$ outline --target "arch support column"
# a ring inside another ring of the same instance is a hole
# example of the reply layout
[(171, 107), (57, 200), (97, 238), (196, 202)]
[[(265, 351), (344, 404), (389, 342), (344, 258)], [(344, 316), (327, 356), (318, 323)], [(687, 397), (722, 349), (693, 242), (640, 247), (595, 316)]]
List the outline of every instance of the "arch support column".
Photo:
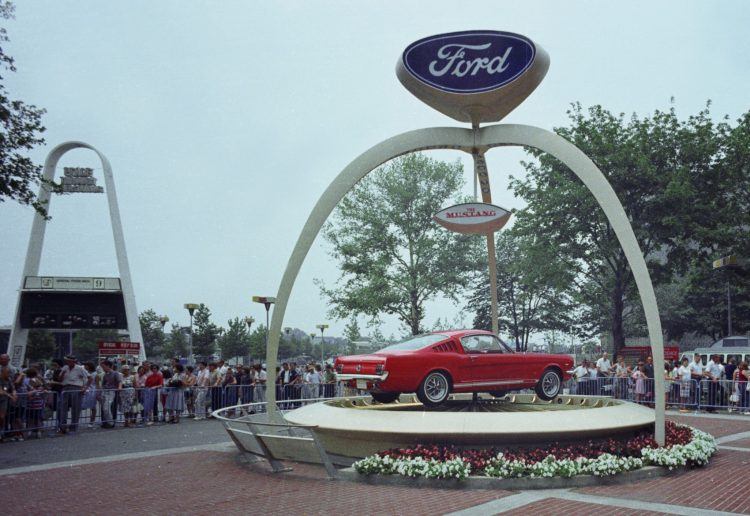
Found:
[[(273, 387), (268, 390), (269, 413), (276, 414), (275, 372), (281, 327), (292, 288), (305, 257), (326, 220), (338, 203), (361, 179), (386, 161), (407, 153), (432, 149), (455, 149), (470, 153), (475, 149), (488, 149), (500, 146), (527, 146), (536, 148), (553, 156), (571, 169), (591, 192), (603, 210), (619, 241), (634, 276), (646, 317), (654, 362), (655, 377), (664, 369), (663, 337), (655, 294), (644, 257), (623, 207), (605, 176), (581, 150), (555, 133), (532, 126), (512, 124), (490, 125), (476, 130), (457, 128), (429, 128), (407, 132), (379, 143), (356, 158), (334, 179), (316, 204), (306, 222), (294, 248), (281, 281), (271, 324), (266, 360), (269, 379)], [(664, 407), (665, 396), (663, 381), (654, 381), (656, 414), (655, 437), (659, 444), (665, 444)]]

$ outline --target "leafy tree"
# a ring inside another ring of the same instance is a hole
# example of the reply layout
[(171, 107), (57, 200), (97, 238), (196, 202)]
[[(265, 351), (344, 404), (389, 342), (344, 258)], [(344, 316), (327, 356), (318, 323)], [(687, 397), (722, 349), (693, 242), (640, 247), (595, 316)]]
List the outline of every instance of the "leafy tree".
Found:
[(223, 333), (219, 339), (219, 346), (221, 350), (221, 356), (225, 359), (247, 356), (250, 350), (250, 336), (245, 321), (237, 317), (228, 321), (227, 330)]
[[(24, 154), (36, 146), (44, 143), (41, 133), (45, 130), (41, 121), (44, 110), (18, 100), (11, 99), (2, 81), (4, 77), (0, 75), (0, 202), (10, 199), (25, 205), (31, 205), (40, 215), (47, 216), (46, 207), (38, 199), (37, 195), (32, 189), (33, 185), (43, 183), (55, 191), (60, 191), (56, 184), (42, 179), (42, 168)], [(16, 72), (15, 61), (0, 48), (0, 70)], [(0, 2), (0, 18), (7, 20), (14, 18), (14, 5), (8, 1)], [(0, 27), (0, 45), (9, 41), (6, 29)]]
[(252, 358), (264, 361), (266, 354), (266, 326), (260, 323), (249, 335), (249, 353)]
[(210, 309), (205, 304), (201, 303), (194, 313), (193, 328), (193, 354), (197, 356), (210, 356), (215, 353), (217, 340), (224, 330), (210, 321), (211, 315)]
[(178, 324), (172, 323), (168, 340), (165, 335), (165, 340), (161, 356), (164, 358), (181, 357), (186, 357), (189, 353), (189, 338), (185, 333), (185, 329)]
[(478, 267), (476, 253), (471, 252), (472, 246), (480, 243), (477, 237), (456, 234), (439, 227), (432, 219), (433, 215), (458, 195), (463, 184), (461, 164), (440, 162), (418, 153), (396, 158), (368, 176), (351, 192), (340, 203), (331, 222), (326, 225), (323, 234), (332, 247), (332, 256), (339, 261), (341, 275), (335, 288), (321, 287), (322, 292), (328, 299), (333, 317), (342, 318), (355, 314), (376, 317), (382, 314), (396, 315), (414, 334), (421, 333), (425, 302), (441, 294), (455, 301), (458, 295), (469, 283), (472, 271)]
[(50, 332), (37, 330), (33, 330), (28, 333), (26, 352), (26, 356), (27, 360), (32, 361), (48, 360), (54, 357), (56, 346), (54, 335)]
[(88, 329), (82, 329), (75, 332), (72, 344), (73, 348), (73, 352), (79, 360), (95, 360), (98, 356), (98, 344), (100, 341), (111, 342), (119, 341), (120, 337), (116, 330), (108, 330), (100, 329), (96, 330)]
[[(569, 291), (574, 278), (571, 272), (563, 262), (558, 259), (556, 251), (545, 242), (529, 236), (519, 235), (510, 230), (496, 235), (498, 307), (499, 328), (512, 336), (517, 351), (526, 351), (531, 333), (553, 330), (568, 330), (570, 323), (571, 305)], [(475, 312), (474, 328), (491, 330), (490, 289), (488, 273), (482, 272), (466, 307)]]
[(147, 357), (158, 357), (163, 356), (166, 339), (161, 321), (161, 317), (152, 309), (146, 309), (139, 316), (139, 321), (144, 342), (143, 344)]
[(358, 341), (361, 337), (361, 332), (356, 316), (352, 315), (350, 319), (344, 330), (344, 337), (350, 342)]
[[(684, 121), (680, 121), (673, 110), (655, 112), (649, 117), (614, 115), (600, 106), (594, 106), (585, 111), (577, 103), (569, 110), (570, 126), (554, 129), (557, 133), (576, 145), (594, 161), (610, 182), (629, 217), (653, 278), (657, 283), (667, 281), (675, 271), (683, 270), (692, 255), (691, 247), (698, 222), (722, 217), (721, 210), (712, 213), (716, 207), (714, 201), (703, 203), (722, 189), (709, 179), (716, 176), (716, 161), (728, 126), (712, 122), (708, 108)], [(527, 206), (517, 213), (515, 230), (528, 236), (535, 235), (558, 251), (560, 257), (576, 275), (575, 299), (583, 308), (581, 315), (582, 328), (590, 335), (611, 331), (616, 351), (624, 345), (624, 328), (629, 299), (636, 299), (632, 275), (622, 250), (609, 223), (591, 194), (570, 170), (555, 158), (533, 149), (527, 150), (537, 161), (524, 163), (528, 176), (522, 179), (512, 179), (511, 186), (515, 194), (526, 201)]]

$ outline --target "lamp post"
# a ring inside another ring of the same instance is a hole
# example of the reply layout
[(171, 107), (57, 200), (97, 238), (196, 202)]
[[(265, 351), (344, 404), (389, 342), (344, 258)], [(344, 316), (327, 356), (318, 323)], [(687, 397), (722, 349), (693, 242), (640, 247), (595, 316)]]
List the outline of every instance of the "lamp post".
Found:
[(255, 321), (255, 320), (252, 316), (248, 316), (244, 318), (244, 321), (246, 324), (249, 332), (251, 329), (252, 325)]
[(188, 365), (194, 365), (193, 344), (193, 317), (195, 310), (199, 308), (199, 305), (194, 303), (188, 303), (184, 305), (184, 308), (188, 310), (190, 318), (188, 352)]
[(330, 327), (326, 324), (320, 324), (316, 326), (321, 332), (321, 366), (325, 363), (324, 356), (324, 330)]
[(265, 296), (253, 296), (252, 298), (253, 302), (259, 303), (265, 305), (267, 325), (266, 326), (266, 334), (265, 338), (266, 350), (268, 349), (269, 327), (269, 313), (271, 305), (275, 303), (276, 299), (275, 297)]
[[(728, 268), (735, 268), (739, 266), (736, 255), (730, 255), (713, 261), (712, 263), (713, 269)], [(729, 279), (727, 279), (726, 289), (727, 301), (727, 337), (732, 336), (731, 296), (731, 287)]]
[(169, 320), (169, 317), (165, 316), (160, 316), (159, 321), (162, 331), (163, 331), (166, 324)]

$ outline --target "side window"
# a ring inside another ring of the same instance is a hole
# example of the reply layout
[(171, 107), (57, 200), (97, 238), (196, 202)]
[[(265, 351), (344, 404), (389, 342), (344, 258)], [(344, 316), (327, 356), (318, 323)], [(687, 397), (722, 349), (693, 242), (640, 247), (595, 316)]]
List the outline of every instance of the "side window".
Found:
[(497, 338), (491, 335), (471, 335), (461, 339), (462, 344), (466, 353), (502, 353), (506, 351), (500, 343)]
[(462, 338), (461, 342), (465, 352), (468, 353), (479, 353), (481, 352), (479, 339), (477, 338), (480, 336), (468, 336)]

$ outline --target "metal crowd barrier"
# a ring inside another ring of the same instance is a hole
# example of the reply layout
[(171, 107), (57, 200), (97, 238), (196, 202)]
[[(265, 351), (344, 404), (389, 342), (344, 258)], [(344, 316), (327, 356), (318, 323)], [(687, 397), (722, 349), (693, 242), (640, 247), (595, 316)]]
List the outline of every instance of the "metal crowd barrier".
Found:
[(747, 390), (748, 382), (738, 382), (730, 380), (716, 380), (704, 379), (700, 380), (646, 379), (636, 380), (631, 377), (598, 377), (579, 380), (574, 378), (568, 381), (565, 387), (569, 394), (607, 396), (651, 406), (654, 406), (654, 381), (661, 381), (665, 383), (666, 406), (684, 410), (709, 410), (725, 410), (743, 413), (750, 411), (750, 394)]
[[(267, 402), (259, 402), (225, 407), (211, 413), (215, 418), (221, 421), (229, 435), (239, 450), (253, 462), (263, 459), (268, 461), (274, 472), (292, 471), (290, 467), (286, 467), (281, 461), (286, 460), (324, 465), (329, 479), (336, 479), (337, 471), (315, 432), (316, 426), (292, 424), (283, 419), (283, 413), (303, 405), (338, 398), (339, 394), (350, 395), (342, 385), (343, 390), (334, 388), (336, 396), (328, 397), (288, 399), (277, 401), (277, 407), (282, 417), (273, 420), (266, 410)], [(296, 386), (283, 386), (291, 389), (280, 388), (284, 394), (290, 396), (297, 392)], [(360, 399), (370, 396), (354, 396)]]
[[(210, 416), (211, 412), (229, 406), (259, 403), (258, 410), (264, 410), (267, 385), (230, 385), (225, 387), (193, 387), (185, 388), (163, 387), (154, 389), (146, 388), (127, 388), (119, 390), (92, 389), (86, 390), (75, 389), (35, 391), (16, 394), (16, 400), (9, 402), (4, 426), (0, 430), (0, 438), (12, 439), (38, 437), (52, 435), (61, 430), (75, 432), (82, 428), (106, 424), (117, 425), (141, 425), (167, 422), (171, 416), (204, 418)], [(350, 392), (341, 384), (302, 384), (298, 385), (276, 386), (279, 403), (284, 410), (299, 407), (307, 400), (337, 397)], [(295, 400), (298, 394), (305, 397)]]

